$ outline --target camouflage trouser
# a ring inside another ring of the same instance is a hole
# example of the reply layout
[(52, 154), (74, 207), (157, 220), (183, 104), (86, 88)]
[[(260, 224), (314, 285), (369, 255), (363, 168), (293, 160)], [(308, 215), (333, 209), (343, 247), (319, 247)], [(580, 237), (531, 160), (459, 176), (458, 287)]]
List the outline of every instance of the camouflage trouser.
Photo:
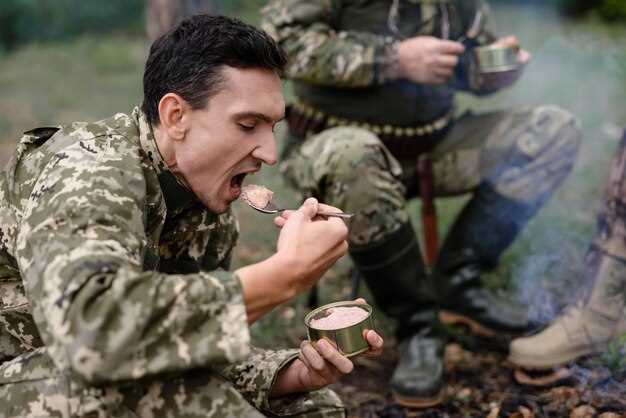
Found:
[[(580, 140), (580, 132), (577, 121), (568, 113), (558, 108), (545, 106), (529, 109), (493, 112), (481, 115), (466, 114), (457, 120), (448, 134), (432, 152), (435, 195), (441, 196), (457, 195), (472, 191), (486, 182), (501, 195), (518, 202), (532, 204), (542, 203), (563, 181), (573, 166)], [(379, 241), (408, 221), (406, 199), (415, 196), (418, 183), (415, 160), (397, 160), (373, 133), (353, 126), (329, 129), (309, 138), (299, 146), (291, 147), (281, 167), (288, 180), (306, 195), (312, 195), (327, 203), (356, 214), (350, 228), (350, 243), (360, 245)]]
[[(289, 396), (270, 401), (271, 410), (277, 414), (263, 413), (256, 409), (227, 381), (208, 370), (198, 370), (175, 378), (123, 384), (117, 386), (84, 388), (68, 377), (55, 374), (53, 365), (48, 356), (32, 355), (24, 366), (18, 361), (10, 361), (15, 365), (7, 367), (0, 383), (0, 418), (155, 418), (159, 417), (178, 418), (259, 418), (267, 416), (314, 418), (345, 418), (345, 411), (340, 400), (334, 392), (326, 389), (305, 394)], [(11, 374), (22, 375), (21, 367), (29, 367), (28, 379), (11, 381)]]

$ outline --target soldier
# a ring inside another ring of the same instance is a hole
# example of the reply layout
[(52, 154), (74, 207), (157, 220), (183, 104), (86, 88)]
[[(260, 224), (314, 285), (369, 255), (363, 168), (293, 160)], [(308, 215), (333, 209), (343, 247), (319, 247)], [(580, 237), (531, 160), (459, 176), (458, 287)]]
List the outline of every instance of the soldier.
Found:
[[(367, 283), (381, 309), (397, 320), (397, 334), (403, 354), (390, 383), (397, 401), (408, 406), (430, 406), (442, 400), (442, 342), (435, 332), (438, 308), (449, 323), (465, 323), (478, 332), (493, 335), (500, 332), (518, 332), (527, 329), (526, 313), (500, 300), (481, 285), (481, 272), (495, 267), (500, 256), (571, 171), (580, 141), (580, 130), (573, 116), (560, 108), (548, 106), (456, 116), (454, 94), (460, 90), (483, 96), (514, 84), (530, 55), (521, 49), (517, 55), (519, 70), (492, 76), (478, 74), (471, 53), (476, 46), (495, 42), (513, 47), (518, 42), (513, 36), (497, 40), (488, 29), (489, 9), (482, 0), (376, 0), (352, 1), (305, 0), (271, 0), (263, 11), (265, 29), (279, 42), (290, 58), (286, 74), (294, 83), (295, 100), (288, 110), (289, 131), (282, 168), (286, 178), (306, 195), (314, 196), (355, 215), (349, 231), (349, 255)], [(430, 155), (435, 193), (440, 197), (472, 192), (472, 197), (456, 220), (442, 246), (430, 277), (427, 273), (406, 208), (406, 200), (418, 195), (419, 177), (415, 161), (422, 154)]]
[[(346, 416), (339, 398), (325, 386), (352, 370), (353, 364), (328, 342), (302, 343), (301, 350), (263, 351), (250, 346), (249, 325), (279, 304), (308, 289), (347, 249), (347, 229), (343, 221), (315, 216), (321, 205), (311, 198), (298, 209), (274, 220), (281, 230), (274, 256), (231, 272), (226, 271), (239, 230), (228, 205), (239, 196), (244, 177), (277, 160), (273, 129), (284, 113), (280, 77), (286, 56), (267, 34), (233, 19), (200, 15), (184, 21), (152, 44), (144, 75), (144, 100), (142, 108), (95, 123), (74, 123), (68, 126), (35, 129), (24, 134), (10, 163), (0, 178), (0, 417), (260, 417), (268, 414), (309, 417)], [(382, 339), (373, 331), (365, 332), (373, 355), (381, 354)]]
[(589, 291), (583, 293), (577, 303), (569, 307), (544, 330), (536, 335), (529, 337), (516, 339), (511, 342), (509, 359), (514, 363), (525, 368), (538, 369), (547, 369), (568, 363), (586, 355), (600, 353), (606, 350), (608, 344), (626, 333), (626, 313), (624, 309), (626, 298), (626, 130), (612, 165), (604, 197), (597, 221), (597, 233), (583, 260)]

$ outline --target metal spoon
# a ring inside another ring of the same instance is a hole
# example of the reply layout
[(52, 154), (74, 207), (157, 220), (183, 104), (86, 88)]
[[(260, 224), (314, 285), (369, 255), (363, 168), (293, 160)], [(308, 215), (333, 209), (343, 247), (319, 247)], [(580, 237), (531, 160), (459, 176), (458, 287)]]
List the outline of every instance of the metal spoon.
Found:
[[(278, 214), (289, 209), (285, 208), (279, 208), (276, 204), (273, 198), (273, 194), (270, 194), (266, 204), (262, 207), (254, 202), (248, 195), (247, 190), (248, 192), (247, 186), (242, 189), (240, 197), (244, 202), (254, 209), (263, 213), (272, 214)], [(318, 210), (317, 215), (329, 217), (336, 217), (344, 219), (349, 219), (355, 215), (351, 213), (333, 212), (327, 212), (323, 210)], [(261, 187), (260, 185), (255, 187)], [(270, 193), (272, 192), (268, 190)]]

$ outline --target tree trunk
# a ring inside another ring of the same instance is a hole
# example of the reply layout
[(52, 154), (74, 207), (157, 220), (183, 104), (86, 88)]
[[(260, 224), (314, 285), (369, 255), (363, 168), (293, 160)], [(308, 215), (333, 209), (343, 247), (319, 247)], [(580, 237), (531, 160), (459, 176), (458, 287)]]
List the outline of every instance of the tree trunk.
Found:
[(219, 6), (220, 0), (146, 0), (146, 23), (147, 35), (152, 42), (159, 36), (180, 22), (184, 18), (195, 14), (202, 13), (218, 14), (221, 11)]

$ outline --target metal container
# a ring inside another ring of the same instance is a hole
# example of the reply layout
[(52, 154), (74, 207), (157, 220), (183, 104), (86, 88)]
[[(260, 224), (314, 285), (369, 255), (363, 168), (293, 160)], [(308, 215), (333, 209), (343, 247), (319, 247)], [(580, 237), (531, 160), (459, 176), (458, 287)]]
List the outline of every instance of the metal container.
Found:
[[(309, 313), (305, 317), (305, 324), (307, 328), (308, 337), (310, 341), (316, 341), (324, 337), (334, 342), (341, 353), (347, 357), (355, 356), (369, 350), (369, 345), (363, 336), (364, 329), (374, 330), (373, 310), (370, 305), (351, 301), (343, 301), (328, 304), (317, 308)], [(368, 312), (367, 317), (360, 322), (346, 327), (332, 330), (324, 330), (313, 328), (310, 324), (311, 320), (320, 318), (325, 316), (325, 310), (338, 307), (357, 307), (363, 309)]]
[(485, 73), (504, 72), (514, 70), (518, 68), (518, 58), (519, 45), (511, 46), (488, 45), (486, 46), (476, 47), (473, 51), (477, 68), (480, 73)]

